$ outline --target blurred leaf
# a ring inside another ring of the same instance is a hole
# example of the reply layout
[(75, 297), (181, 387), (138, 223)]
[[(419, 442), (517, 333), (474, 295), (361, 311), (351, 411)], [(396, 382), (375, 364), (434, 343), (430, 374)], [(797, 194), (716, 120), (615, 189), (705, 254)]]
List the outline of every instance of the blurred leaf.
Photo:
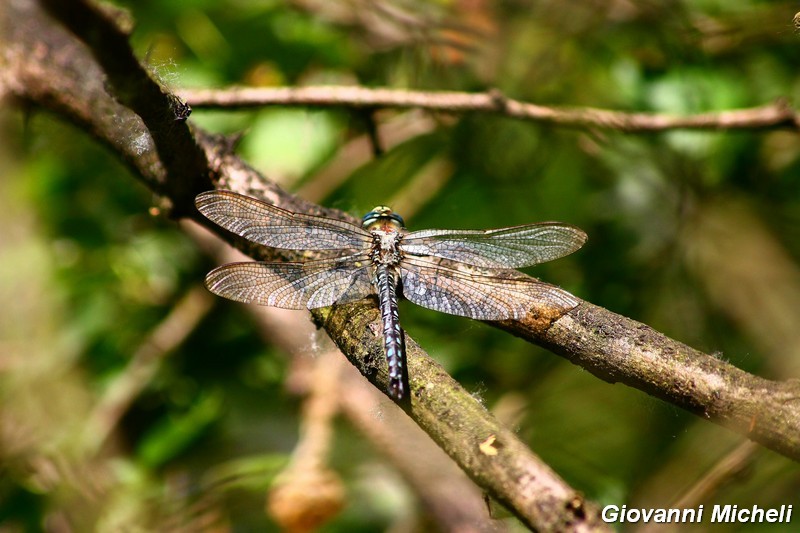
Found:
[(182, 452), (196, 440), (212, 423), (218, 419), (222, 411), (222, 393), (217, 391), (202, 394), (185, 413), (167, 415), (167, 417), (156, 423), (143, 439), (138, 447), (137, 455), (144, 464), (151, 468), (158, 468), (174, 458), (178, 454)]
[(260, 112), (241, 145), (241, 152), (250, 162), (266, 175), (279, 182), (291, 184), (317, 164), (326, 156), (333, 151), (339, 132), (335, 122), (329, 113), (299, 110), (277, 109)]

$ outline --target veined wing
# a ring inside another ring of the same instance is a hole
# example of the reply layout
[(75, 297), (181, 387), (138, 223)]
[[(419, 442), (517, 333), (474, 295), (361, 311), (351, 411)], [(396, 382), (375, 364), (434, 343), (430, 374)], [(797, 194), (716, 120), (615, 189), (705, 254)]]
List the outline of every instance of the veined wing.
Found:
[(200, 193), (196, 198), (195, 202), (199, 211), (210, 220), (222, 227), (249, 240), (269, 247), (293, 250), (326, 250), (343, 249), (360, 250), (366, 248), (372, 240), (370, 234), (358, 226), (344, 221), (291, 212), (250, 197), (223, 190), (217, 190)]
[(526, 315), (535, 304), (545, 302), (557, 309), (566, 311), (576, 306), (580, 301), (564, 290), (512, 271), (497, 272), (511, 277), (501, 277), (485, 273), (472, 273), (445, 267), (432, 258), (406, 256), (400, 264), (403, 295), (413, 303), (431, 309), (451, 314), (482, 320), (519, 319)]
[(334, 259), (323, 259), (301, 263), (279, 262), (243, 262), (226, 264), (211, 271), (206, 278), (206, 286), (214, 294), (240, 302), (291, 309), (311, 309), (355, 301), (365, 298), (373, 292), (368, 267), (371, 263), (366, 255), (361, 254)]
[(401, 248), (406, 255), (419, 256), (436, 256), (476, 266), (488, 268), (519, 268), (557, 259), (578, 250), (586, 241), (587, 237), (583, 231), (573, 225), (551, 222), (539, 223), (505, 228), (485, 230), (444, 230), (436, 229), (416, 231), (405, 236), (401, 242)]

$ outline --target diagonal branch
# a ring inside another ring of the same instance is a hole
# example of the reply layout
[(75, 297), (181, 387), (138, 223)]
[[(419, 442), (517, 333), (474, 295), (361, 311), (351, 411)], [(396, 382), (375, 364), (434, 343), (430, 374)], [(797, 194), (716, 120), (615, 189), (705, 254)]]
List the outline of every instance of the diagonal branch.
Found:
[(800, 115), (783, 100), (752, 108), (679, 116), (666, 114), (627, 112), (595, 108), (571, 108), (536, 105), (506, 97), (498, 91), (479, 93), (451, 92), (432, 92), (351, 86), (310, 86), (302, 87), (258, 88), (242, 87), (217, 90), (182, 90), (179, 94), (195, 107), (233, 109), (258, 107), (270, 105), (319, 107), (376, 108), (419, 108), (437, 112), (457, 113), (476, 112), (495, 114), (525, 120), (578, 128), (599, 128), (630, 132), (652, 132), (676, 129), (757, 129), (785, 127), (796, 128), (800, 125)]
[(610, 383), (620, 382), (643, 391), (713, 422), (731, 429), (764, 446), (796, 460), (800, 460), (800, 380), (771, 381), (746, 372), (716, 357), (699, 351), (666, 336), (643, 324), (584, 301), (559, 319), (549, 323), (530, 316), (519, 322), (508, 321), (496, 324), (503, 329), (555, 352)]
[[(545, 530), (606, 531), (608, 527), (600, 520), (598, 508), (565, 483), (509, 430), (501, 425), (483, 406), (456, 383), (415, 344), (409, 337), (409, 369), (415, 373), (415, 386), (420, 396), (408, 409), (409, 413), (469, 475), (531, 528)], [(87, 76), (101, 76), (103, 72), (84, 46), (49, 20), (33, 1), (18, 0), (0, 22), (4, 37), (1, 75), (2, 87), (18, 99), (50, 109), (84, 126), (143, 174), (146, 184), (168, 196), (174, 190), (169, 187), (158, 187), (160, 180), (176, 179), (157, 165), (135, 163), (140, 153), (138, 144), (129, 142), (149, 133), (145, 122), (136, 120), (131, 110), (121, 105), (114, 106), (112, 97), (88, 83), (94, 90), (83, 92)], [(325, 209), (292, 197), (258, 174), (233, 154), (225, 140), (214, 138), (196, 129), (195, 137), (218, 181), (217, 186), (267, 199), (287, 209), (347, 218), (343, 213)], [(375, 303), (369, 302), (319, 311), (314, 314), (337, 343), (348, 350), (348, 357), (373, 379), (386, 384), (385, 371), (374, 373), (376, 361), (381, 361), (379, 340), (374, 333), (378, 318)], [(258, 259), (279, 258), (276, 252), (253, 246), (228, 234), (225, 238)], [(207, 223), (197, 212), (189, 212), (187, 217)], [(125, 128), (110, 126), (106, 122), (127, 124)], [(113, 115), (96, 111), (114, 109)], [(47, 53), (35, 54), (31, 50), (43, 50)]]
[(128, 42), (128, 33), (122, 29), (124, 16), (109, 6), (101, 9), (87, 0), (41, 0), (41, 5), (85, 44), (99, 65), (115, 98), (142, 119), (152, 140), (152, 144), (148, 142), (146, 137), (140, 138), (139, 150), (154, 149), (169, 178), (159, 183), (165, 190), (158, 190), (173, 201), (173, 215), (177, 217), (194, 210), (192, 198), (210, 186), (210, 171), (204, 152), (195, 140), (186, 121), (191, 111), (189, 107), (161, 87), (136, 58)]

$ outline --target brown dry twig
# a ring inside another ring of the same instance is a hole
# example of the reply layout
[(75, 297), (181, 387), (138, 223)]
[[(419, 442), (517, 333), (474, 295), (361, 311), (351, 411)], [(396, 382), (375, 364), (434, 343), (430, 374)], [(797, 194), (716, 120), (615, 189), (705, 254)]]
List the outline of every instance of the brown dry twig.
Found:
[(258, 88), (237, 87), (218, 90), (181, 90), (180, 95), (196, 108), (234, 109), (272, 105), (291, 106), (364, 108), (421, 108), (429, 111), (453, 113), (478, 112), (496, 114), (513, 118), (570, 127), (611, 129), (626, 132), (652, 132), (679, 129), (757, 129), (787, 127), (796, 128), (800, 123), (800, 115), (784, 100), (753, 108), (679, 116), (663, 114), (615, 111), (596, 108), (569, 108), (537, 105), (509, 98), (496, 91), (481, 93), (447, 92), (432, 92), (351, 86), (309, 86), (303, 87)]
[(163, 360), (167, 356), (193, 332), (215, 303), (203, 286), (199, 284), (191, 289), (177, 302), (169, 315), (158, 325), (133, 354), (127, 366), (109, 385), (90, 414), (85, 426), (87, 440), (93, 449), (100, 449), (135, 399), (152, 380), (162, 365)]

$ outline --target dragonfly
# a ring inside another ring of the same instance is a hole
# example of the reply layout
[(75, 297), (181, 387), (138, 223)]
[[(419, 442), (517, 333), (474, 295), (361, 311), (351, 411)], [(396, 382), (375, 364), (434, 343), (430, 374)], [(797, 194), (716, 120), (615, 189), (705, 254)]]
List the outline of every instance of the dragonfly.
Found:
[(431, 229), (409, 232), (401, 216), (385, 206), (378, 206), (364, 216), (361, 225), (342, 220), (289, 211), (255, 198), (224, 190), (199, 193), (195, 202), (200, 213), (219, 226), (254, 243), (273, 248), (303, 252), (306, 259), (295, 262), (237, 262), (216, 267), (206, 276), (206, 286), (212, 293), (235, 301), (289, 309), (312, 309), (353, 302), (376, 295), (382, 321), (383, 345), (388, 367), (389, 395), (399, 402), (405, 395), (405, 345), (398, 312), (398, 300), (400, 296), (420, 306), (449, 314), (489, 321), (521, 319), (537, 304), (565, 312), (575, 307), (580, 301), (569, 292), (514, 270), (560, 258), (578, 250), (587, 240), (586, 234), (576, 226), (552, 221), (489, 230), (457, 230)]

